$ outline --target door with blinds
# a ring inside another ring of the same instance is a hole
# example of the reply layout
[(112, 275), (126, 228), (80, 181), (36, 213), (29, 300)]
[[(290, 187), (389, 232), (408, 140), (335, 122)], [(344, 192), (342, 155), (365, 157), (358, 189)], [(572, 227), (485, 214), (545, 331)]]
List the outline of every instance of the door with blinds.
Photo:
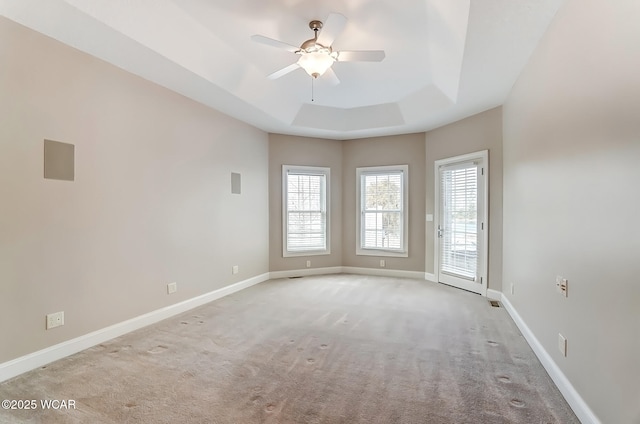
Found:
[(439, 282), (484, 295), (487, 289), (487, 243), (488, 229), (487, 212), (488, 151), (436, 161), (437, 216), (435, 233), (436, 263), (437, 277)]

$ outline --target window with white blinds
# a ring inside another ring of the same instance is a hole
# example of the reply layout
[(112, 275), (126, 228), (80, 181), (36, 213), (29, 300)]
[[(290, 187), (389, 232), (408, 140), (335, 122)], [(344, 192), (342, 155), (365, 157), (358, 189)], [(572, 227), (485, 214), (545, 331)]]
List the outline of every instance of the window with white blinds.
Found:
[(326, 254), (330, 253), (329, 246), (329, 240), (328, 193), (330, 168), (283, 165), (283, 257), (292, 256)]
[(441, 202), (443, 222), (441, 247), (441, 268), (443, 272), (469, 279), (475, 279), (477, 275), (477, 262), (478, 252), (477, 248), (478, 236), (478, 165), (472, 162), (441, 167), (440, 188)]
[(397, 256), (407, 256), (407, 191), (408, 165), (399, 166), (392, 166), (357, 168), (359, 214), (358, 218), (359, 244), (356, 253), (362, 255)]

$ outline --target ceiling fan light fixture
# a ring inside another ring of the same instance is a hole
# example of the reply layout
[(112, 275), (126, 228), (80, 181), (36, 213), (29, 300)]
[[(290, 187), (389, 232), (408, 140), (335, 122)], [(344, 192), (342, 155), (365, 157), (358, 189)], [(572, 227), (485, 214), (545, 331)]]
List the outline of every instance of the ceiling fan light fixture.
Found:
[(329, 51), (325, 49), (326, 51), (319, 50), (317, 51), (308, 52), (300, 51), (301, 55), (297, 63), (301, 67), (312, 77), (316, 78), (322, 75), (332, 66), (336, 59)]
[[(359, 61), (378, 62), (384, 60), (385, 54), (383, 50), (351, 51), (333, 51), (332, 45), (337, 36), (343, 31), (347, 21), (346, 17), (338, 13), (332, 13), (328, 16), (326, 26), (319, 20), (309, 21), (309, 27), (314, 33), (314, 37), (305, 41), (299, 47), (266, 37), (258, 35), (252, 35), (251, 40), (264, 44), (286, 50), (300, 56), (297, 62), (271, 74), (267, 78), (274, 80), (299, 68), (303, 68), (308, 75), (317, 78), (326, 73), (336, 61), (345, 62), (355, 62)], [(334, 73), (330, 72), (329, 79), (334, 85), (340, 82)]]

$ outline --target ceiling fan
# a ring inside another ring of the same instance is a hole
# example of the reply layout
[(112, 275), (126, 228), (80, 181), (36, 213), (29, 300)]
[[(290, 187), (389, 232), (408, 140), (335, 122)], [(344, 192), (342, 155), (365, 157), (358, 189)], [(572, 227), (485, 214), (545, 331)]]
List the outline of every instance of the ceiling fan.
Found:
[(331, 68), (336, 61), (343, 62), (353, 62), (357, 61), (380, 62), (385, 58), (385, 52), (381, 50), (353, 51), (352, 50), (334, 51), (331, 47), (334, 41), (344, 29), (347, 21), (346, 17), (338, 13), (330, 13), (324, 24), (318, 20), (312, 20), (309, 24), (309, 28), (314, 31), (314, 38), (304, 41), (299, 47), (260, 35), (254, 35), (250, 38), (256, 42), (287, 50), (300, 56), (297, 62), (268, 75), (268, 79), (277, 79), (299, 68), (302, 68), (315, 79), (325, 74), (333, 84), (339, 84), (339, 80)]

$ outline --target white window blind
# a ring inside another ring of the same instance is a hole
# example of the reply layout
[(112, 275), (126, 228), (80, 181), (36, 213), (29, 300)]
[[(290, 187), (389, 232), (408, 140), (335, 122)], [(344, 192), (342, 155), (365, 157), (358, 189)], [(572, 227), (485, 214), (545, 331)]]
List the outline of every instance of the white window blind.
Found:
[[(358, 168), (360, 200), (360, 245), (359, 254), (382, 254), (382, 252), (401, 253), (405, 256), (406, 250), (406, 189), (407, 167), (405, 165), (393, 167)], [(367, 249), (377, 253), (366, 253)]]
[(288, 256), (297, 254), (328, 253), (328, 228), (327, 205), (327, 182), (329, 171), (325, 168), (303, 167), (285, 167), (283, 173), (284, 185), (284, 255)]
[(478, 166), (474, 163), (468, 163), (448, 166), (441, 169), (441, 205), (444, 219), (442, 240), (440, 244), (441, 248), (442, 271), (470, 279), (475, 279), (477, 271), (478, 213), (477, 209), (478, 179)]

